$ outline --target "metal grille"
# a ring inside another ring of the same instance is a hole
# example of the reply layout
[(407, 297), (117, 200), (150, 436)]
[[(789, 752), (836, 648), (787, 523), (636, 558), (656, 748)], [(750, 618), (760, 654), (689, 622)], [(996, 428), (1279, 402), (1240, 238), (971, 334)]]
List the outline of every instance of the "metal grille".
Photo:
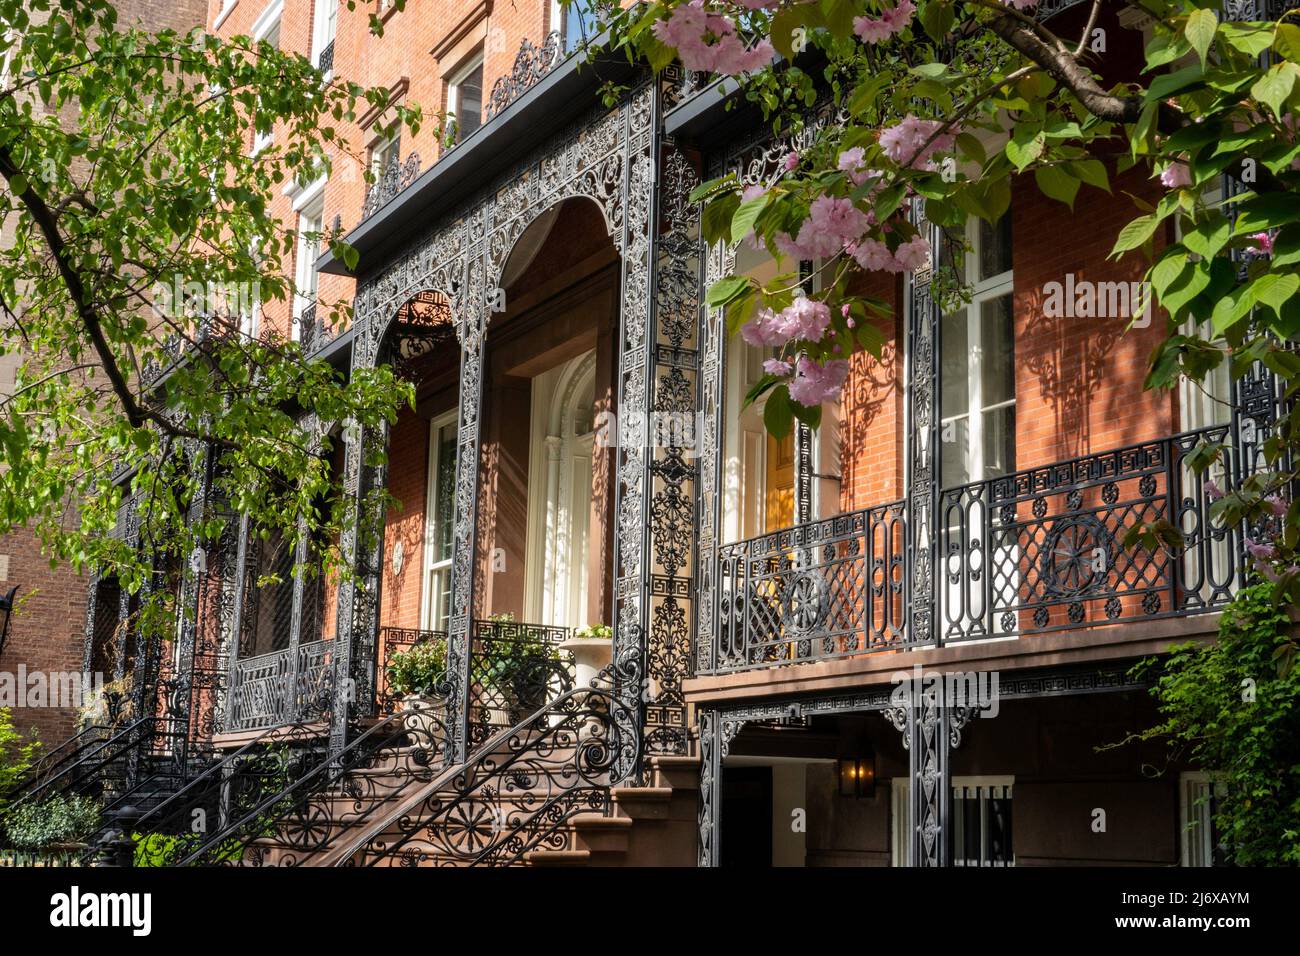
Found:
[(233, 672), (230, 695), (232, 710), (231, 730), (246, 730), (277, 726), (299, 719), (324, 716), (329, 711), (333, 641), (317, 641), (291, 649), (286, 649), (236, 662)]
[(473, 622), (473, 641), (470, 662), (470, 730), (475, 747), (500, 730), (511, 728), (575, 686), (572, 655), (557, 646), (569, 637), (569, 629), (509, 621), (478, 620)]
[(904, 549), (907, 538), (907, 502), (899, 501), (776, 532), (719, 548), (718, 582), (721, 591), (718, 647), (712, 669), (721, 671), (843, 657), (906, 644), (907, 605), (905, 600)]
[(1012, 786), (1006, 785), (974, 786), (956, 786), (952, 787), (952, 823), (949, 829), (950, 859), (953, 866), (976, 867), (991, 867), (1014, 866)]
[[(1210, 523), (1206, 479), (1195, 476), (1182, 460), (1203, 439), (1219, 443), (1227, 438), (1227, 426), (1219, 426), (944, 490), (940, 495), (939, 595), (944, 642), (1056, 630), (1129, 619), (1165, 616), (1219, 607), (1230, 599), (1239, 577), (1239, 552), (1233, 531)], [(1125, 534), (1136, 525), (1168, 521), (1184, 535), (1184, 549), (1125, 547)]]

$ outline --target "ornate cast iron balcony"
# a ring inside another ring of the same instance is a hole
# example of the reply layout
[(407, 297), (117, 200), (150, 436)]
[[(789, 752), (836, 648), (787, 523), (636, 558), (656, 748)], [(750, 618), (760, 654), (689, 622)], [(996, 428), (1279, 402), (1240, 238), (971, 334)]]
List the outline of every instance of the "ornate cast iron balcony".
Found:
[(317, 641), (235, 662), (232, 674), (228, 730), (235, 731), (268, 728), (316, 717), (324, 718), (330, 709), (333, 641)]
[(493, 119), (564, 60), (566, 55), (563, 38), (558, 31), (553, 31), (546, 36), (540, 46), (535, 46), (527, 37), (522, 41), (511, 73), (501, 77), (494, 84), (486, 110), (486, 120)]
[(393, 199), (410, 185), (419, 176), (421, 163), (420, 155), (413, 151), (402, 161), (391, 161), (382, 171), (378, 180), (367, 187), (361, 218), (366, 219)]
[(321, 73), (327, 75), (332, 73), (334, 63), (335, 45), (335, 41), (331, 40), (329, 44), (321, 50), (317, 62), (317, 66)]
[[(1222, 426), (1103, 452), (940, 491), (937, 504), (933, 611), (916, 603), (931, 569), (915, 564), (905, 552), (910, 505), (900, 501), (718, 547), (716, 572), (720, 596), (718, 637), (707, 669), (713, 672), (763, 668), (914, 647), (910, 616), (933, 612), (939, 644), (1018, 636), (1216, 610), (1228, 601), (1243, 579), (1240, 534), (1211, 522), (1208, 477), (1196, 477), (1185, 458), (1202, 441), (1225, 442), (1229, 428)], [(1126, 547), (1123, 540), (1131, 527), (1165, 520), (1184, 536), (1180, 549)], [(1228, 459), (1216, 482), (1227, 489), (1237, 467)]]

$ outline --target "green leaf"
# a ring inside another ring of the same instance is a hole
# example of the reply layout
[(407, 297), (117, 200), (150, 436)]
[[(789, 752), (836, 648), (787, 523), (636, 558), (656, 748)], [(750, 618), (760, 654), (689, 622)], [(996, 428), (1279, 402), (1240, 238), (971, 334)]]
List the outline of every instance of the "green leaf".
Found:
[(1250, 87), (1250, 93), (1253, 98), (1269, 106), (1275, 115), (1280, 119), (1284, 116), (1286, 100), (1290, 97), (1294, 89), (1297, 77), (1300, 76), (1300, 66), (1291, 62), (1283, 62), (1274, 65)]
[(790, 433), (793, 423), (793, 412), (787, 386), (781, 385), (774, 388), (768, 397), (763, 410), (763, 417), (765, 428), (778, 441), (783, 439)]
[(1059, 200), (1073, 209), (1073, 204), (1080, 185), (1079, 180), (1070, 175), (1058, 166), (1042, 166), (1036, 168), (1034, 172), (1035, 180), (1040, 190), (1048, 197)]
[(745, 276), (729, 276), (714, 283), (709, 289), (706, 296), (706, 303), (711, 307), (717, 307), (725, 304), (738, 296), (749, 288), (750, 282), (749, 278)]
[(1069, 173), (1086, 183), (1107, 192), (1111, 191), (1107, 171), (1104, 163), (1095, 159), (1066, 162), (1064, 167)]
[(1223, 214), (1214, 211), (1192, 230), (1185, 233), (1182, 238), (1182, 245), (1192, 252), (1206, 259), (1214, 258), (1228, 242), (1232, 229), (1231, 224)]
[(1134, 220), (1129, 223), (1122, 229), (1110, 254), (1113, 257), (1123, 252), (1140, 247), (1151, 238), (1159, 224), (1160, 220), (1154, 215), (1147, 215)]
[(1266, 273), (1255, 280), (1252, 286), (1252, 293), (1257, 303), (1267, 306), (1280, 316), (1283, 307), (1300, 289), (1300, 277), (1293, 273), (1278, 274), (1274, 273)]
[(771, 197), (769, 193), (764, 193), (741, 203), (733, 216), (730, 228), (731, 241), (735, 243), (740, 241), (752, 230), (754, 223), (766, 208), (770, 201)]
[(1190, 14), (1184, 28), (1184, 33), (1189, 42), (1199, 55), (1203, 67), (1206, 62), (1208, 51), (1213, 42), (1218, 26), (1218, 17), (1212, 9), (1197, 9)]
[(1275, 35), (1272, 44), (1272, 48), (1288, 61), (1300, 63), (1300, 27), (1292, 23), (1277, 23)]
[(1018, 171), (1022, 171), (1041, 156), (1045, 146), (1045, 138), (1043, 132), (1032, 125), (1018, 125), (1004, 148), (1005, 155), (1016, 167)]
[(1218, 29), (1219, 35), (1233, 48), (1252, 57), (1256, 57), (1268, 49), (1273, 40), (1273, 31), (1268, 24), (1224, 22), (1220, 24)]

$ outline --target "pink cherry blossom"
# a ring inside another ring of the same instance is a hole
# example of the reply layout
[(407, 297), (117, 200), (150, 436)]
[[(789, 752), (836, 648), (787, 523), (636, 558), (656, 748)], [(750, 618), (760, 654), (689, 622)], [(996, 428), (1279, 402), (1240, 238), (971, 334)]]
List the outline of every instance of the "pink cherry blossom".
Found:
[(1204, 484), (1205, 493), (1208, 500), (1215, 501), (1223, 498), (1224, 492), (1213, 479), (1207, 479)]
[(901, 0), (894, 8), (884, 11), (879, 19), (863, 16), (855, 17), (853, 22), (855, 32), (864, 42), (872, 44), (879, 43), (900, 32), (907, 27), (916, 9), (912, 0)]
[(871, 219), (847, 198), (826, 196), (820, 196), (810, 205), (809, 214), (801, 225), (797, 236), (791, 238), (787, 233), (777, 233), (772, 240), (781, 255), (801, 260), (815, 259), (836, 255), (847, 245), (853, 243), (870, 227)]
[(1273, 251), (1273, 238), (1271, 234), (1265, 231), (1254, 234), (1250, 237), (1258, 244), (1259, 250), (1262, 254), (1271, 256)]
[[(870, 179), (881, 177), (881, 172), (865, 165), (863, 148), (857, 147), (840, 152), (837, 162), (838, 169), (845, 172), (850, 182), (855, 186), (859, 186)], [(879, 183), (871, 189), (873, 193), (880, 187)]]
[(898, 271), (895, 260), (885, 243), (875, 239), (867, 238), (858, 243), (853, 255), (858, 264), (866, 271), (885, 271), (894, 272)]
[[(1250, 555), (1255, 558), (1261, 560), (1271, 560), (1277, 556), (1277, 552), (1275, 546), (1268, 544), (1259, 543), (1250, 538), (1245, 538), (1244, 541), (1245, 548)], [(793, 383), (790, 390), (793, 394)]]
[(830, 323), (831, 316), (829, 307), (822, 301), (800, 296), (781, 312), (779, 318), (785, 331), (790, 339), (801, 339), (809, 341), (819, 341), (823, 336)]
[(838, 396), (848, 375), (849, 365), (847, 360), (830, 360), (823, 365), (805, 355), (801, 355), (798, 360), (794, 377), (788, 387), (791, 399), (805, 406), (817, 406)]
[(749, 10), (774, 9), (779, 6), (780, 0), (733, 0), (739, 5)]
[(1273, 513), (1274, 515), (1279, 517), (1284, 516), (1287, 512), (1289, 505), (1287, 501), (1279, 495), (1275, 494), (1265, 498), (1265, 502)]
[(655, 23), (652, 29), (659, 41), (675, 49), (684, 67), (689, 70), (735, 75), (762, 67), (772, 60), (775, 51), (769, 39), (760, 40), (753, 48), (747, 48), (744, 41), (737, 33), (735, 23), (728, 17), (705, 10), (703, 0), (691, 0), (691, 2), (675, 8), (669, 18)]
[(763, 347), (784, 345), (790, 338), (784, 332), (784, 327), (777, 314), (765, 307), (757, 310), (753, 318), (740, 328), (741, 336), (750, 345)]
[(930, 246), (927, 239), (918, 234), (908, 241), (903, 243), (895, 250), (894, 257), (902, 271), (913, 271), (926, 268), (930, 262)]
[(792, 151), (785, 156), (783, 162), (784, 169), (788, 172), (793, 172), (798, 166), (800, 161), (800, 157), (798, 153)]
[(929, 168), (931, 158), (935, 153), (951, 151), (955, 140), (957, 131), (949, 129), (939, 133), (944, 124), (937, 120), (923, 120), (909, 113), (901, 122), (882, 131), (879, 137), (880, 144), (889, 158), (900, 165), (909, 163), (913, 169)]
[(763, 361), (763, 369), (768, 374), (776, 376), (786, 376), (790, 374), (793, 368), (790, 362), (773, 358)]
[(1186, 164), (1180, 161), (1174, 161), (1160, 174), (1160, 182), (1168, 189), (1180, 188), (1191, 185), (1191, 179), (1190, 170)]

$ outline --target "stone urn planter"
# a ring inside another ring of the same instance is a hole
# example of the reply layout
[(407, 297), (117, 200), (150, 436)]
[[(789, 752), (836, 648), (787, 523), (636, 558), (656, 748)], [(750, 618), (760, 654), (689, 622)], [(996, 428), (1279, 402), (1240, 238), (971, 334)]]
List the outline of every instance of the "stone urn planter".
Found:
[(612, 639), (599, 637), (570, 637), (558, 645), (561, 650), (570, 652), (573, 656), (575, 667), (575, 690), (589, 687), (593, 679), (611, 662), (612, 650)]

